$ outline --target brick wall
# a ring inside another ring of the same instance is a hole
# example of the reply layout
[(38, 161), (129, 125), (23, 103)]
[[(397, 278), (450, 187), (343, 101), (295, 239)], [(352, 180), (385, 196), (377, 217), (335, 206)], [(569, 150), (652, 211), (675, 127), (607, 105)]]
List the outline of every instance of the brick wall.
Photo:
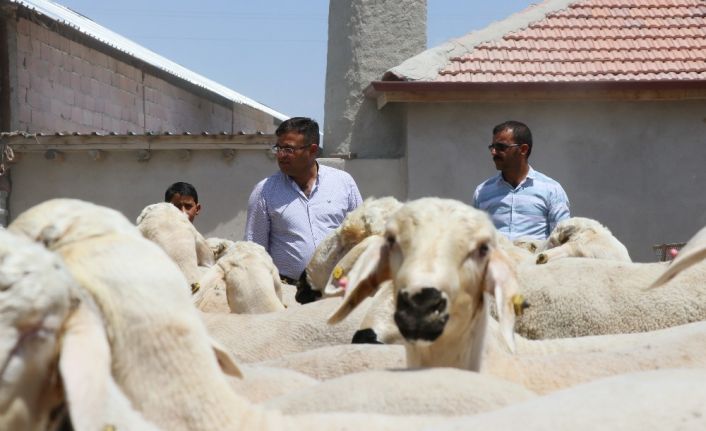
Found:
[(143, 133), (148, 131), (181, 133), (186, 132), (196, 133), (246, 130), (252, 132), (258, 130), (273, 131), (272, 117), (248, 106), (228, 107), (153, 75), (103, 52), (75, 41), (30, 20), (19, 18), (16, 25), (17, 38), (16, 111), (12, 115), (20, 130), (30, 132), (92, 132)]

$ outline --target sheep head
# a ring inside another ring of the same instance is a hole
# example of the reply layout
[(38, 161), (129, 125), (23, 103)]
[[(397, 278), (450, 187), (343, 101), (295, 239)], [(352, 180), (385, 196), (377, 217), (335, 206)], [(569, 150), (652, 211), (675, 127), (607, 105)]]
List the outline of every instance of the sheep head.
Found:
[(329, 320), (332, 324), (343, 319), (364, 299), (375, 292), (384, 280), (392, 280), (395, 299), (395, 322), (408, 343), (423, 345), (431, 343), (442, 337), (453, 337), (468, 332), (471, 327), (484, 317), (485, 293), (494, 294), (504, 338), (510, 348), (514, 350), (513, 331), (514, 324), (513, 299), (517, 285), (512, 262), (498, 246), (497, 232), (486, 214), (457, 201), (434, 198), (424, 198), (406, 204), (392, 216), (386, 227), (384, 235), (373, 240), (361, 255), (351, 271), (349, 290), (342, 304)]
[(216, 261), (226, 254), (229, 250), (235, 243), (234, 241), (220, 238), (213, 237), (205, 239), (206, 243), (209, 247), (213, 253), (214, 257)]
[(113, 426), (154, 430), (131, 406), (110, 375), (110, 351), (102, 322), (94, 302), (81, 290), (57, 255), (26, 239), (6, 231), (0, 231), (0, 383), (0, 429), (55, 429), (63, 418), (60, 406), (66, 405), (75, 429), (102, 429)]
[(215, 262), (214, 252), (204, 238), (195, 228), (186, 215), (171, 203), (161, 202), (149, 205), (142, 210), (136, 221), (136, 225), (144, 237), (154, 242), (164, 249), (167, 254), (177, 263), (193, 288), (200, 278), (197, 266), (211, 267)]
[(0, 231), (0, 383), (0, 429), (43, 429), (47, 424), (50, 411), (61, 402), (61, 393), (56, 364), (62, 324), (75, 305), (72, 300), (71, 288), (74, 283), (57, 257), (40, 246), (6, 231)]
[(356, 248), (360, 243), (370, 236), (382, 234), (385, 225), (390, 215), (399, 209), (402, 205), (395, 197), (374, 198), (366, 199), (359, 207), (349, 213), (338, 228), (331, 232), (317, 247), (306, 269), (307, 278), (311, 287), (316, 293), (323, 294), (321, 298), (340, 296), (343, 292), (332, 280), (336, 281), (339, 277), (333, 276), (336, 271), (347, 273), (358, 254), (356, 254), (360, 247)]
[[(63, 257), (67, 268), (84, 293), (88, 294), (96, 303), (107, 325), (106, 330), (111, 338), (116, 327), (122, 328), (126, 320), (125, 315), (148, 316), (157, 319), (174, 317), (187, 322), (199, 321), (192, 304), (185, 279), (176, 265), (159, 246), (144, 238), (138, 229), (133, 225), (118, 211), (83, 201), (71, 199), (53, 199), (37, 205), (20, 214), (9, 226), (9, 231), (20, 234), (43, 244)], [(230, 354), (213, 340), (209, 340), (224, 372), (234, 375), (240, 374)], [(123, 262), (132, 262), (131, 271), (123, 271)], [(171, 310), (181, 310), (177, 314)]]

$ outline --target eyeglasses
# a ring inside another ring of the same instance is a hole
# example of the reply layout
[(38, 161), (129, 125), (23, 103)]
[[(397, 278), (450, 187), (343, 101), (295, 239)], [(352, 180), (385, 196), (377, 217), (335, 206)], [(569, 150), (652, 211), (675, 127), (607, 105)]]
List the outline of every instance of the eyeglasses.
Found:
[(300, 147), (284, 147), (277, 145), (272, 146), (271, 149), (272, 154), (277, 154), (282, 153), (286, 155), (293, 155), (296, 150), (299, 150), (310, 146), (312, 144), (308, 144)]
[(498, 152), (505, 152), (508, 148), (520, 146), (522, 144), (510, 144), (498, 143), (494, 143), (487, 146), (490, 151), (494, 150)]

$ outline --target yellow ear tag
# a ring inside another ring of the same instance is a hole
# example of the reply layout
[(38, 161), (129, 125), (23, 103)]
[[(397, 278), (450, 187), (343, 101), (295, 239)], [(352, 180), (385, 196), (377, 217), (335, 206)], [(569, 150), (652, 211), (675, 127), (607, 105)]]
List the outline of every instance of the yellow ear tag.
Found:
[(333, 271), (332, 274), (334, 279), (338, 280), (339, 279), (343, 276), (344, 271), (343, 270), (340, 266), (336, 266)]
[(530, 305), (524, 297), (520, 294), (514, 294), (511, 299), (513, 306), (515, 315), (518, 316), (522, 315), (524, 309), (528, 308)]
[(192, 294), (193, 294), (199, 291), (200, 287), (200, 283), (196, 282), (192, 284), (191, 285), (191, 290)]

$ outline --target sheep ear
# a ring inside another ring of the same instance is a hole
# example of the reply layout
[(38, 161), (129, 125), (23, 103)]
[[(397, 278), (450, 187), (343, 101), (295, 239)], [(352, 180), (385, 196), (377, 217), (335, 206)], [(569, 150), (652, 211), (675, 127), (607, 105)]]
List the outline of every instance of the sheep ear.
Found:
[(560, 245), (562, 245), (569, 241), (571, 237), (577, 233), (579, 229), (579, 227), (575, 225), (564, 225), (559, 233), (559, 238), (558, 238)]
[(73, 429), (81, 430), (136, 429), (144, 431), (157, 431), (156, 427), (145, 420), (141, 413), (134, 408), (125, 394), (112, 377), (110, 348), (101, 318), (96, 312), (85, 303), (81, 303), (64, 324), (58, 368), (62, 381)]
[(513, 265), (507, 255), (500, 249), (496, 249), (491, 252), (487, 268), (485, 282), (485, 290), (494, 296), (498, 315), (498, 319), (500, 326), (503, 338), (511, 352), (515, 351), (514, 335), (515, 313), (513, 302), (518, 290), (518, 284)]
[(210, 338), (210, 341), (218, 362), (223, 372), (227, 375), (242, 378), (242, 373), (237, 365), (235, 360), (231, 354), (226, 348), (213, 338)]
[(659, 287), (667, 282), (681, 272), (705, 259), (706, 259), (706, 227), (704, 227), (680, 250), (676, 258), (670, 264), (666, 270), (648, 289)]
[(345, 254), (338, 262), (330, 275), (324, 290), (324, 294), (327, 296), (337, 296), (343, 294), (345, 290), (345, 287), (339, 285), (339, 281), (345, 276), (350, 282), (351, 276), (356, 276), (351, 273), (354, 266), (365, 250), (367, 250), (371, 243), (374, 242), (379, 241), (380, 235), (372, 235), (364, 239)]
[(110, 348), (100, 317), (85, 304), (81, 304), (69, 317), (65, 323), (59, 361), (59, 370), (62, 380), (72, 423), (75, 429), (101, 429), (108, 414), (106, 409), (113, 404), (109, 399), (115, 394), (110, 390), (112, 381)]
[(370, 237), (367, 246), (353, 266), (350, 272), (348, 282), (348, 292), (339, 308), (329, 317), (328, 324), (334, 324), (339, 322), (349, 315), (360, 303), (368, 297), (374, 295), (382, 282), (390, 279), (389, 257), (389, 249), (384, 238), (380, 236)]

